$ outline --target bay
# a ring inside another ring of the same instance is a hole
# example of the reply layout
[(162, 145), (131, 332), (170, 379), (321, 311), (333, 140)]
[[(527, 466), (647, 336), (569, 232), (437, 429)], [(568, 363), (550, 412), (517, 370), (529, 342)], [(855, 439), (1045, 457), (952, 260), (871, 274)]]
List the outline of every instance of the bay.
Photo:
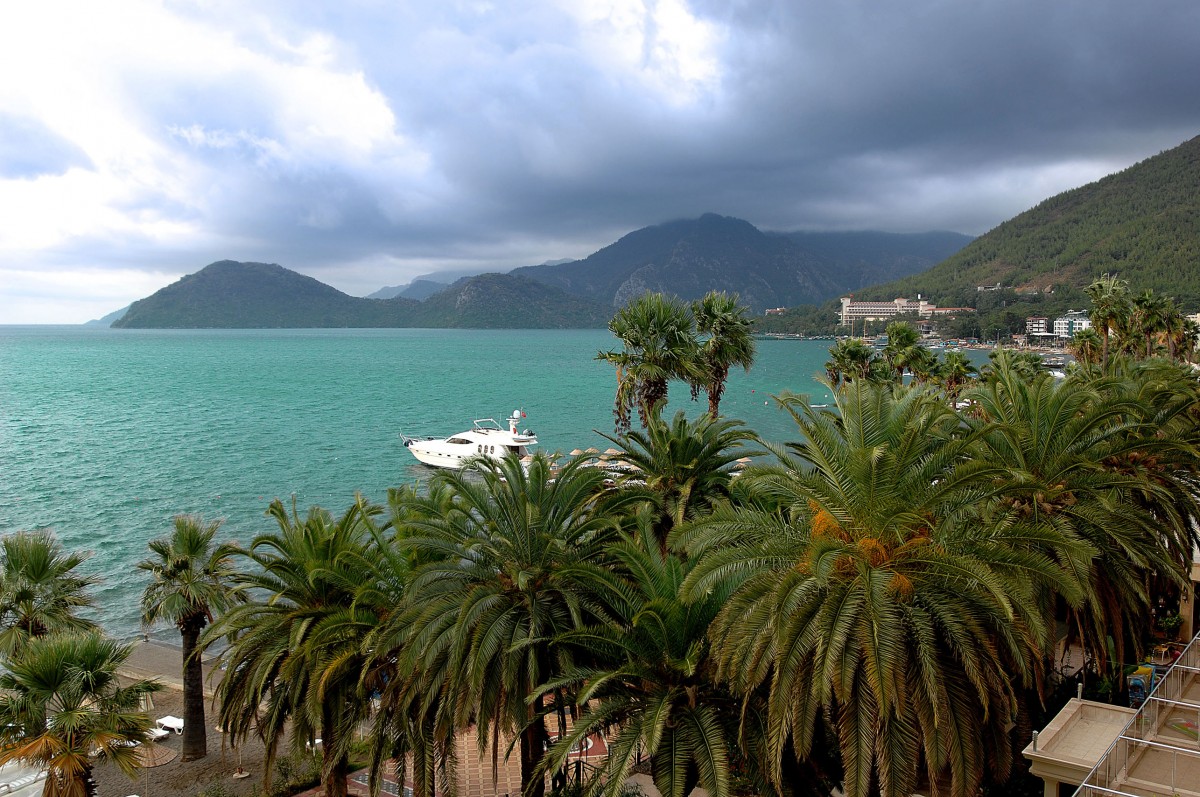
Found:
[[(83, 569), (104, 579), (97, 592), (101, 622), (112, 635), (125, 639), (139, 633), (139, 601), (146, 582), (135, 564), (147, 555), (147, 541), (169, 533), (172, 516), (184, 512), (224, 519), (223, 536), (244, 542), (273, 527), (263, 512), (273, 498), (342, 513), (357, 493), (382, 503), (389, 487), (428, 478), (432, 471), (414, 462), (398, 435), (448, 434), (468, 427), (474, 418), (502, 418), (519, 408), (547, 451), (612, 446), (599, 432), (612, 433), (613, 367), (594, 359), (598, 351), (617, 346), (607, 330), (116, 330), (86, 327), (0, 327), (0, 533), (50, 526), (68, 549), (93, 552)], [(792, 422), (770, 397), (786, 391), (808, 393), (815, 404), (828, 402), (828, 390), (815, 380), (827, 358), (828, 341), (759, 340), (757, 362), (750, 372), (732, 372), (722, 406), (723, 415), (742, 420), (771, 442), (794, 439)], [(672, 384), (670, 405), (697, 416), (706, 406), (689, 400), (686, 385)], [(156, 632), (174, 638), (173, 628)]]

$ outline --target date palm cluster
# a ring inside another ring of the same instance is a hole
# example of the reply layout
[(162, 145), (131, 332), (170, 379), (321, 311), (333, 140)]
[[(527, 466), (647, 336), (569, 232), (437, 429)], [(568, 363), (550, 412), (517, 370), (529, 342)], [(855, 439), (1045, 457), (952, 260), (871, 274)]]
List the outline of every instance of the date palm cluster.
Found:
[[(183, 516), (146, 561), (145, 619), (171, 619), (189, 645), (218, 655), (217, 720), (234, 745), (262, 738), (270, 757), (321, 740), (324, 793), (344, 796), (357, 738), (368, 742), (372, 786), (378, 790), (389, 761), (418, 797), (455, 793), (461, 739), (477, 743), (478, 755), (519, 761), (524, 795), (569, 785), (592, 795), (618, 795), (632, 772), (647, 771), (665, 797), (682, 797), (699, 785), (715, 797), (743, 794), (909, 795), (917, 790), (962, 797), (1010, 777), (1062, 646), (1078, 645), (1102, 674), (1142, 653), (1156, 591), (1183, 588), (1200, 518), (1200, 382), (1192, 371), (1165, 359), (1133, 360), (1114, 352), (1105, 369), (1080, 367), (1059, 380), (1003, 353), (960, 386), (853, 377), (833, 385), (831, 407), (813, 407), (801, 396), (777, 397), (796, 425), (793, 443), (766, 444), (741, 423), (709, 413), (662, 418), (650, 375), (680, 378), (645, 351), (617, 367), (637, 369), (628, 389), (651, 400), (643, 428), (613, 435), (622, 466), (618, 474), (588, 458), (536, 454), (530, 462), (479, 460), (389, 493), (386, 507), (359, 498), (343, 514), (271, 503), (272, 529), (239, 548), (216, 543), (216, 525)], [(65, 596), (35, 624), (3, 604), (5, 629), (50, 627), (74, 612)], [(21, 715), (26, 739), (43, 713), (22, 714), (0, 701), (0, 723)], [(608, 754), (579, 766), (577, 752), (600, 736)], [(0, 685), (21, 692), (15, 667)], [(11, 732), (2, 755), (18, 756)]]

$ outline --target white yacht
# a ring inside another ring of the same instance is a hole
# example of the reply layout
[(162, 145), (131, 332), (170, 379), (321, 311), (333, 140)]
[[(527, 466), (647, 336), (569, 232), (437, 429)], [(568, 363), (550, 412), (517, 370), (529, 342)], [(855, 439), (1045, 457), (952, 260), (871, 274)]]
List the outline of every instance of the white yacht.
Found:
[(485, 457), (498, 461), (513, 452), (522, 458), (530, 455), (529, 447), (538, 444), (535, 434), (528, 429), (518, 432), (518, 424), (526, 416), (519, 409), (507, 418), (507, 430), (492, 418), (474, 420), (472, 428), (446, 438), (410, 438), (400, 433), (403, 443), (418, 461), (434, 467), (459, 468), (471, 457)]

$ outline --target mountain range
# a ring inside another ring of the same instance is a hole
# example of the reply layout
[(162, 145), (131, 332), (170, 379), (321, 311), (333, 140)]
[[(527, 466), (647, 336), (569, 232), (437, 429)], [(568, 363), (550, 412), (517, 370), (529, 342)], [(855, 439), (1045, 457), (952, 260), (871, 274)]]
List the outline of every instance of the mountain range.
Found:
[(827, 298), (876, 279), (882, 274), (894, 276), (927, 268), (971, 240), (955, 232), (897, 236), (883, 233), (765, 233), (742, 220), (707, 213), (698, 219), (676, 221), (635, 231), (587, 258), (516, 269), (509, 273), (466, 276), (446, 286), (426, 275), (405, 286), (385, 288), (366, 298), (352, 297), (318, 281), (274, 264), (218, 261), (137, 302), (112, 326), (125, 328), (398, 327), (560, 328), (605, 326), (615, 308), (643, 290), (662, 290), (692, 300), (713, 289), (737, 292), (754, 310)]

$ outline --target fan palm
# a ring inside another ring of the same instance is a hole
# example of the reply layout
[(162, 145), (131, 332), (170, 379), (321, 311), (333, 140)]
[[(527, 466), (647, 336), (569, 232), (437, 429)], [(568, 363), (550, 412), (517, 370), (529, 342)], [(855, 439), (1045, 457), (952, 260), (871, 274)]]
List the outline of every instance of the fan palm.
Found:
[(278, 524), (278, 531), (257, 535), (244, 553), (252, 568), (236, 577), (236, 585), (256, 599), (234, 606), (208, 627), (203, 642), (226, 638), (229, 647), (220, 656), (225, 672), (217, 689), (221, 724), (237, 742), (254, 732), (267, 744), (267, 773), (290, 721), (293, 748), (299, 752), (316, 738), (323, 740), (322, 783), (326, 797), (345, 797), (351, 735), (357, 723), (369, 714), (369, 701), (360, 687), (359, 676), (365, 661), (361, 644), (376, 622), (368, 607), (357, 605), (354, 598), (364, 578), (360, 564), (369, 557), (371, 519), (383, 510), (359, 498), (336, 522), (328, 512), (314, 506), (303, 519), (276, 499), (267, 512)]
[(137, 680), (123, 687), (116, 674), (132, 650), (94, 632), (69, 632), (30, 640), (20, 652), (6, 663), (6, 671), (0, 675), (0, 765), (17, 760), (49, 770), (43, 792), (46, 797), (94, 797), (97, 790), (92, 774), (97, 759), (110, 761), (132, 778), (141, 766), (136, 745), (149, 740), (150, 718), (139, 708), (145, 696), (161, 688), (156, 682)]
[(1101, 348), (1103, 344), (1099, 333), (1091, 328), (1075, 331), (1068, 348), (1078, 362), (1086, 366), (1097, 365), (1101, 360)]
[(600, 352), (596, 358), (614, 364), (617, 374), (617, 388), (614, 413), (618, 433), (629, 429), (631, 410), (635, 407), (644, 426), (667, 400), (669, 379), (682, 379), (692, 384), (704, 377), (696, 365), (697, 346), (691, 307), (674, 298), (669, 298), (660, 293), (646, 293), (635, 299), (617, 312), (609, 324), (609, 329), (624, 346), (620, 351)]
[(221, 521), (208, 522), (196, 515), (179, 515), (174, 518), (172, 535), (150, 541), (149, 547), (154, 556), (140, 562), (137, 566), (151, 576), (142, 596), (143, 624), (149, 626), (161, 620), (173, 622), (181, 633), (184, 698), (184, 725), (181, 760), (188, 761), (206, 756), (206, 735), (203, 672), (198, 644), (201, 631), (213, 620), (214, 612), (223, 612), (235, 602), (236, 594), (232, 589), (232, 547), (213, 544)]
[(23, 531), (4, 536), (0, 548), (0, 655), (10, 656), (18, 652), (33, 639), (62, 631), (84, 631), (97, 629), (95, 623), (78, 615), (80, 610), (92, 607), (94, 602), (89, 590), (99, 582), (97, 578), (79, 574), (76, 569), (89, 558), (87, 554), (65, 551), (51, 530), (43, 529), (30, 532)]
[(723, 292), (711, 291), (692, 305), (697, 333), (708, 337), (700, 343), (697, 358), (703, 378), (700, 382), (708, 397), (708, 414), (716, 419), (730, 368), (740, 365), (748, 372), (754, 361), (756, 345), (751, 332), (753, 321), (746, 317), (747, 307), (740, 304), (737, 294), (731, 296)]
[(951, 795), (974, 795), (988, 767), (1006, 773), (1009, 763), (1005, 729), (1016, 708), (1015, 689), (1033, 681), (1035, 665), (1049, 642), (1042, 616), (1030, 610), (1033, 585), (1060, 576), (1056, 564), (1029, 544), (1029, 535), (985, 523), (983, 512), (1005, 470), (972, 456), (973, 441), (939, 395), (917, 388), (890, 389), (856, 382), (836, 393), (837, 412), (818, 410), (796, 400), (785, 402), (804, 440), (780, 452), (780, 465), (744, 475), (763, 498), (755, 506), (721, 509), (678, 533), (677, 543), (700, 560), (688, 578), (686, 594), (697, 598), (726, 583), (737, 587), (710, 629), (724, 678), (747, 698), (767, 688), (767, 747), (774, 780), (780, 784), (785, 752), (808, 758), (825, 715), (835, 727), (844, 773), (844, 791), (851, 797), (912, 794), (921, 762), (931, 782), (949, 781)]
[(459, 472), (439, 472), (431, 483), (445, 485), (453, 495), (453, 507), (442, 516), (409, 521), (410, 534), (404, 542), (423, 563), (409, 581), (406, 600), (411, 609), (407, 645), (398, 669), (438, 673), (446, 680), (434, 685), (444, 696), (456, 728), (476, 724), (481, 743), (504, 732), (518, 737), (523, 794), (538, 797), (545, 791), (537, 770), (548, 740), (538, 686), (560, 674), (553, 639), (586, 623), (599, 608), (590, 597), (610, 576), (601, 565), (605, 542), (618, 531), (611, 504), (602, 496), (605, 473), (576, 459), (554, 472), (552, 459), (539, 453), (526, 466), (511, 456), (499, 463), (475, 461)]
[(1155, 341), (1158, 335), (1166, 330), (1169, 308), (1165, 298), (1155, 295), (1153, 290), (1148, 289), (1131, 300), (1129, 332), (1131, 337), (1136, 335), (1144, 340), (1144, 357), (1149, 358), (1154, 355)]

